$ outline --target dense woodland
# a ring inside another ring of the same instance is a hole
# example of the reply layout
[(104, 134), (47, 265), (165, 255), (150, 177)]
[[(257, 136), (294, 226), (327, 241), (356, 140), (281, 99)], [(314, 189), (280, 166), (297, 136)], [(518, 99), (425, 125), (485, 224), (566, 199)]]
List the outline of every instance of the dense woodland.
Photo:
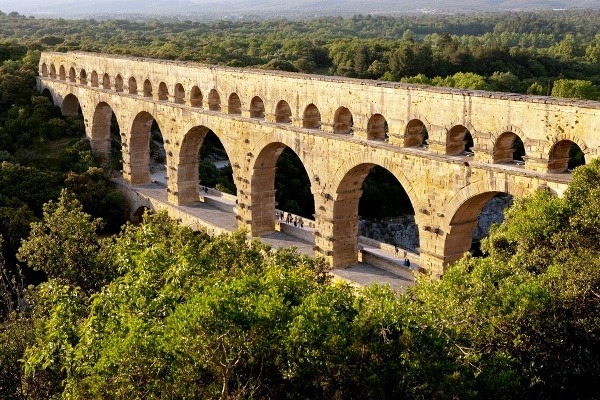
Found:
[[(359, 290), (330, 281), (324, 263), (287, 250), (274, 251), (256, 241), (248, 245), (242, 233), (215, 238), (189, 231), (162, 214), (147, 215), (141, 225), (124, 224), (127, 211), (122, 197), (110, 184), (108, 163), (90, 151), (81, 117), (62, 118), (60, 110), (33, 90), (40, 50), (89, 50), (367, 78), (398, 80), (479, 89), (504, 90), (596, 99), (600, 80), (600, 12), (550, 12), (546, 13), (334, 18), (299, 21), (209, 22), (149, 22), (30, 19), (14, 14), (0, 15), (0, 228), (2, 243), (0, 287), (0, 398), (5, 399), (189, 399), (193, 398), (314, 399), (592, 399), (600, 397), (600, 246), (600, 161), (575, 169), (573, 183), (562, 200), (543, 189), (530, 199), (518, 200), (482, 245), (485, 257), (467, 257), (449, 269), (441, 282), (422, 277), (410, 291), (400, 296), (385, 287), (375, 286)], [(302, 203), (311, 203), (304, 176), (289, 151), (283, 153), (276, 180), (280, 203), (304, 212)], [(364, 188), (363, 208), (374, 208), (369, 199), (404, 196), (382, 170), (376, 170)], [(211, 171), (203, 178), (227, 188), (226, 171)], [(388, 214), (413, 212), (404, 201), (389, 201)]]

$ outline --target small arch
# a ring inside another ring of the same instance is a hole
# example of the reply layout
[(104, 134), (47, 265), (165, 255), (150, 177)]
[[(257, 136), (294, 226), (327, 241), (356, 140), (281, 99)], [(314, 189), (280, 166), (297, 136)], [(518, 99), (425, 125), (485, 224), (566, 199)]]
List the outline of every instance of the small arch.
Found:
[(110, 132), (113, 114), (113, 108), (105, 102), (101, 102), (97, 104), (93, 114), (91, 130), (91, 136), (92, 150), (97, 153), (101, 154), (108, 159), (111, 149)]
[(175, 86), (174, 91), (174, 102), (178, 104), (185, 104), (185, 91), (183, 85), (179, 83), (178, 82)]
[(87, 85), (88, 81), (87, 80), (87, 74), (84, 68), (80, 72), (80, 84), (85, 85)]
[(94, 87), (99, 87), (99, 81), (98, 74), (94, 69), (91, 74), (91, 86)]
[(353, 117), (351, 113), (348, 108), (344, 107), (339, 107), (336, 111), (334, 115), (333, 133), (338, 134), (351, 134), (353, 131)]
[(411, 119), (408, 123), (405, 129), (404, 140), (404, 147), (419, 147), (425, 145), (428, 134), (427, 129), (425, 125), (421, 120), (417, 119)]
[(265, 115), (265, 109), (263, 100), (260, 97), (256, 96), (252, 98), (250, 105), (250, 117), (253, 118), (264, 119)]
[(554, 144), (551, 149), (549, 155), (548, 173), (560, 173), (575, 169), (577, 167), (585, 164), (585, 155), (579, 145), (571, 140), (563, 139)]
[(42, 96), (43, 96), (49, 99), (52, 104), (55, 104), (55, 102), (51, 92), (48, 88), (44, 88), (42, 92)]
[(42, 63), (42, 67), (41, 71), (42, 73), (42, 77), (47, 77), (48, 75), (48, 68), (46, 63)]
[(168, 89), (166, 83), (162, 82), (159, 83), (158, 92), (158, 100), (165, 101), (167, 101), (169, 96)]
[(193, 86), (190, 92), (190, 105), (193, 107), (202, 107), (203, 96), (201, 91), (198, 86)]
[(119, 74), (118, 73), (115, 79), (115, 91), (118, 92), (123, 92), (124, 88), (123, 79), (121, 75)]
[(56, 70), (56, 68), (54, 64), (51, 64), (50, 68), (49, 75), (52, 79), (56, 79), (57, 75)]
[(231, 114), (237, 115), (241, 115), (242, 111), (241, 110), (241, 101), (239, 97), (236, 93), (232, 93), (229, 97), (228, 102), (228, 113)]
[(208, 97), (209, 109), (211, 111), (221, 111), (221, 102), (220, 97), (218, 93), (215, 89), (211, 89), (211, 90)]
[(369, 120), (367, 126), (367, 140), (377, 140), (382, 141), (388, 139), (388, 125), (386, 119), (380, 114), (374, 114)]
[(111, 84), (110, 77), (107, 72), (103, 76), (102, 85), (103, 89), (107, 89), (107, 90), (111, 89)]
[(153, 95), (152, 91), (153, 91), (151, 82), (149, 82), (151, 81), (147, 79), (144, 81), (143, 88), (143, 96), (151, 98)]
[(131, 94), (137, 95), (138, 94), (137, 83), (136, 79), (133, 76), (129, 78), (128, 83), (128, 93)]
[(493, 163), (510, 163), (515, 162), (520, 163), (524, 161), (525, 151), (524, 145), (520, 137), (516, 134), (512, 132), (504, 132), (499, 136), (494, 145), (493, 158)]
[(59, 79), (63, 81), (67, 80), (66, 79), (66, 73), (65, 68), (62, 64), (59, 69)]
[(461, 125), (456, 125), (451, 128), (447, 133), (446, 148), (446, 155), (461, 155), (465, 153), (465, 152), (470, 153), (470, 149), (473, 145), (473, 141), (472, 136), (469, 130), (465, 126)]
[(287, 124), (291, 123), (291, 109), (289, 105), (286, 101), (282, 100), (280, 101), (279, 101), (276, 107), (275, 114), (275, 118), (277, 123), (287, 123)]
[(76, 73), (74, 67), (71, 67), (69, 70), (69, 82), (74, 83), (76, 83)]
[(146, 207), (148, 206), (139, 206), (133, 214), (131, 219), (133, 223), (142, 223), (144, 214), (149, 214), (153, 213), (153, 209)]
[(73, 94), (69, 93), (63, 100), (61, 107), (61, 112), (63, 116), (77, 116), (80, 112), (80, 103), (77, 97)]
[(321, 129), (321, 115), (319, 109), (315, 105), (311, 103), (305, 109), (303, 115), (303, 128), (310, 129)]

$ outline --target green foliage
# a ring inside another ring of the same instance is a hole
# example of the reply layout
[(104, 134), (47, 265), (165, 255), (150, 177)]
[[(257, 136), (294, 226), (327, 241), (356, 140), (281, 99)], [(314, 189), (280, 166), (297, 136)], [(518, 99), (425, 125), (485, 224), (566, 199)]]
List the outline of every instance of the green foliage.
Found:
[(592, 100), (600, 100), (600, 89), (590, 81), (581, 80), (560, 79), (554, 82), (552, 90), (552, 96), (570, 98), (574, 98)]
[(406, 192), (391, 172), (379, 166), (375, 166), (364, 180), (362, 187), (363, 194), (359, 201), (358, 213), (362, 218), (373, 219), (406, 215), (414, 215), (414, 209)]
[(290, 149), (286, 147), (278, 158), (274, 185), (276, 190), (275, 197), (276, 202), (279, 209), (299, 215), (308, 218), (312, 218), (315, 211), (314, 200), (311, 190), (311, 184), (307, 173), (299, 157)]

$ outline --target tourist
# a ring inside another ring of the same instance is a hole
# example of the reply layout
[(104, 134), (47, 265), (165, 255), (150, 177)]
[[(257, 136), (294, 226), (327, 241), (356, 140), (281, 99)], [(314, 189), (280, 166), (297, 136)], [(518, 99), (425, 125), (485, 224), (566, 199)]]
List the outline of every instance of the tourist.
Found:
[(404, 261), (403, 265), (407, 267), (410, 267), (410, 262), (408, 258), (406, 257), (404, 260)]

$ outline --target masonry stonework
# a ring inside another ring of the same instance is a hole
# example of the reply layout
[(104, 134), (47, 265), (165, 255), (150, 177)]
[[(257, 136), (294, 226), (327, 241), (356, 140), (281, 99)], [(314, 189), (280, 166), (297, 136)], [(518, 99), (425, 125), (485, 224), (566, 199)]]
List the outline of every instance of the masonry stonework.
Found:
[[(393, 173), (410, 197), (419, 231), (421, 264), (436, 276), (442, 275), (445, 267), (470, 249), (472, 232), (483, 205), (498, 192), (524, 197), (543, 185), (561, 196), (571, 179), (566, 167), (571, 144), (578, 144), (588, 161), (598, 156), (600, 145), (600, 103), (500, 93), (458, 90), (383, 82), (223, 67), (101, 54), (74, 52), (69, 53), (41, 53), (38, 83), (39, 91), (48, 91), (65, 115), (75, 115), (81, 109), (93, 150), (107, 154), (110, 150), (110, 123), (113, 112), (118, 121), (123, 149), (123, 178), (132, 185), (150, 181), (149, 146), (151, 123), (156, 119), (164, 139), (168, 180), (168, 201), (174, 204), (191, 204), (199, 200), (198, 153), (206, 133), (211, 129), (222, 142), (229, 157), (238, 191), (238, 221), (255, 237), (275, 230), (275, 202), (274, 175), (278, 157), (287, 146), (297, 154), (308, 173), (315, 202), (315, 253), (328, 259), (336, 267), (351, 265), (358, 261), (358, 206), (363, 181), (374, 166), (380, 166)], [(512, 159), (516, 137), (524, 143), (525, 157), (517, 163)], [(469, 134), (473, 140), (473, 148), (464, 149)]]

